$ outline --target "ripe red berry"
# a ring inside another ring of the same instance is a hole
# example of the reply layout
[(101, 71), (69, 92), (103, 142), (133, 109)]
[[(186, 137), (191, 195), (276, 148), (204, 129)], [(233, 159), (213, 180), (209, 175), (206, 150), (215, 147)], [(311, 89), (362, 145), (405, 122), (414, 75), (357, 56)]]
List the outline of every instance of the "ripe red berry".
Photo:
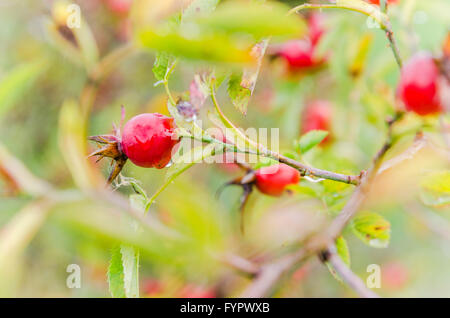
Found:
[(287, 61), (288, 65), (291, 70), (297, 70), (303, 68), (307, 68), (315, 66), (317, 62), (314, 56), (314, 48), (310, 41), (304, 40), (292, 40), (294, 41), (289, 41), (284, 44), (279, 51), (279, 55)]
[(175, 125), (173, 119), (157, 113), (146, 113), (134, 117), (127, 122), (123, 129), (121, 145), (122, 150), (129, 159), (135, 164), (142, 167), (149, 167), (164, 168), (169, 162), (171, 158), (173, 148), (178, 142), (174, 134)]
[[(332, 109), (331, 105), (328, 101), (324, 100), (315, 100), (307, 105), (304, 113), (302, 125), (302, 133), (308, 132), (312, 130), (324, 130), (330, 132), (331, 130)], [(331, 136), (329, 134), (322, 142), (321, 144), (324, 144), (329, 141)]]
[(294, 40), (286, 42), (277, 50), (276, 54), (282, 58), (287, 62), (289, 70), (295, 72), (302, 69), (315, 68), (320, 66), (326, 62), (326, 58), (317, 56), (316, 51), (317, 44), (318, 44), (325, 31), (323, 25), (321, 16), (315, 12), (308, 16), (308, 24), (309, 32), (307, 37), (299, 40)]
[(426, 115), (439, 112), (442, 109), (439, 96), (439, 70), (430, 54), (424, 53), (419, 53), (414, 56), (403, 66), (397, 91), (398, 95), (403, 102), (407, 110), (415, 112), (420, 115)]
[(293, 184), (297, 184), (300, 179), (300, 175), (299, 171), (287, 165), (283, 164), (279, 164), (275, 165), (261, 168), (255, 171), (255, 185), (262, 193), (273, 196), (279, 196), (285, 191), (287, 186)]

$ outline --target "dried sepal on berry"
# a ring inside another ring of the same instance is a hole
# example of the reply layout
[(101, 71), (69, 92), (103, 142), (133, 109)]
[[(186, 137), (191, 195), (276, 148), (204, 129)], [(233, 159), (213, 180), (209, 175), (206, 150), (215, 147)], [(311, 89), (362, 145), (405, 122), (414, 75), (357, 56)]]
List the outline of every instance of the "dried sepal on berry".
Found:
[(113, 123), (113, 134), (92, 136), (88, 137), (88, 140), (93, 141), (102, 146), (100, 148), (92, 153), (88, 156), (91, 157), (98, 156), (97, 162), (106, 157), (114, 160), (110, 163), (113, 165), (113, 168), (109, 175), (107, 180), (107, 184), (111, 184), (119, 174), (123, 168), (128, 158), (122, 150), (121, 131), (125, 117), (125, 109), (123, 105), (121, 107), (121, 118), (119, 128)]
[(122, 151), (121, 146), (121, 142), (119, 137), (114, 135), (99, 135), (95, 136), (90, 136), (88, 139), (97, 143), (103, 146), (99, 149), (91, 153), (88, 157), (98, 156), (97, 162), (106, 157), (112, 159), (113, 168), (107, 180), (107, 184), (111, 184), (116, 177), (120, 173), (128, 158)]

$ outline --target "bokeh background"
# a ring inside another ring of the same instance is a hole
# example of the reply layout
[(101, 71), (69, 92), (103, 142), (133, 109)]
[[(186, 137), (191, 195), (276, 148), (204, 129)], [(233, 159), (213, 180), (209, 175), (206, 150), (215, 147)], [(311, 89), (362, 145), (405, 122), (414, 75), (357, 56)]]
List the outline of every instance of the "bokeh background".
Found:
[[(109, 297), (107, 274), (112, 249), (122, 242), (140, 249), (139, 285), (141, 297), (237, 297), (251, 279), (234, 271), (221, 261), (219, 255), (230, 252), (257, 261), (268, 260), (300, 246), (302, 239), (318, 231), (346, 202), (352, 187), (327, 181), (317, 183), (303, 179), (291, 195), (275, 199), (253, 191), (246, 210), (246, 234), (239, 232), (239, 200), (242, 190), (237, 187), (227, 188), (218, 200), (214, 195), (221, 185), (243, 173), (239, 168), (215, 164), (198, 164), (183, 174), (167, 187), (151, 207), (148, 215), (184, 235), (182, 239), (143, 227), (136, 233), (126, 226), (130, 221), (125, 210), (130, 195), (136, 195), (127, 179), (113, 192), (114, 198), (98, 196), (92, 190), (101, 175), (106, 176), (110, 168), (108, 159), (97, 163), (85, 160), (86, 154), (95, 149), (84, 137), (112, 132), (112, 124), (120, 121), (121, 105), (125, 106), (127, 120), (138, 113), (157, 112), (168, 115), (166, 94), (162, 85), (156, 86), (153, 72), (154, 52), (137, 48), (120, 60), (116, 68), (99, 81), (98, 92), (86, 120), (77, 110), (77, 104), (86, 92), (87, 70), (51, 33), (51, 24), (58, 20), (57, 1), (0, 1), (0, 236), (0, 295), (10, 297)], [(286, 153), (295, 152), (295, 142), (301, 135), (303, 111), (308, 103), (317, 99), (330, 101), (332, 108), (332, 140), (324, 146), (315, 147), (303, 159), (313, 166), (334, 171), (357, 174), (369, 166), (373, 157), (386, 138), (385, 118), (400, 106), (394, 95), (400, 73), (384, 33), (368, 24), (366, 16), (343, 10), (321, 11), (326, 32), (319, 46), (319, 53), (327, 57), (327, 64), (318, 71), (289, 75), (282, 60), (266, 56), (246, 116), (242, 116), (231, 104), (224, 85), (218, 90), (218, 97), (224, 110), (237, 126), (280, 128), (280, 149)], [(350, 227), (343, 233), (349, 247), (352, 270), (365, 280), (369, 264), (380, 264), (382, 277), (380, 295), (396, 297), (450, 297), (449, 194), (448, 159), (438, 117), (422, 118), (408, 113), (395, 129), (396, 143), (386, 158), (393, 158), (408, 151), (417, 131), (424, 131), (428, 144), (381, 173), (364, 205), (364, 210), (378, 213), (391, 224), (389, 245), (381, 249), (370, 246), (358, 238)], [(418, 50), (427, 50), (438, 56), (450, 27), (450, 2), (446, 0), (401, 0), (388, 8), (401, 54), (405, 60)], [(84, 22), (90, 27), (100, 58), (120, 49), (126, 50), (134, 44), (133, 8), (128, 10), (122, 1), (78, 0)], [(354, 293), (331, 275), (318, 259), (312, 258), (281, 283), (274, 296), (283, 297), (355, 297)], [(169, 81), (174, 96), (184, 96), (195, 73), (211, 64), (180, 59)], [(128, 162), (122, 174), (137, 181), (149, 197), (165, 182), (165, 170), (139, 168)], [(81, 269), (81, 288), (69, 289), (66, 284), (68, 264), (78, 264)], [(441, 187), (428, 186), (431, 176), (439, 176)], [(158, 1), (146, 1), (148, 11)], [(358, 59), (361, 53), (366, 44), (367, 56)], [(202, 112), (212, 109), (208, 100)], [(291, 7), (299, 2), (289, 1)]]

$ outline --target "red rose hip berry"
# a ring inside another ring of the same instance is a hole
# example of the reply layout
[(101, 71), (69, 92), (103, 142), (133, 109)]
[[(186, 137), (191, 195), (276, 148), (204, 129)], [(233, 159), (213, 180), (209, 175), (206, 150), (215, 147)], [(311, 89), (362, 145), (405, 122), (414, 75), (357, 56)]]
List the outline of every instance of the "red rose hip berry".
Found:
[(439, 70), (430, 54), (424, 53), (419, 53), (414, 56), (403, 66), (398, 87), (397, 93), (399, 97), (403, 102), (407, 110), (412, 111), (420, 115), (426, 115), (440, 112), (442, 109), (439, 96)]
[(178, 141), (174, 134), (175, 126), (173, 118), (168, 117), (157, 113), (145, 113), (134, 117), (127, 122), (123, 129), (121, 145), (123, 153), (136, 165), (143, 167), (155, 167), (159, 169), (163, 168), (169, 163), (172, 154), (172, 150)]
[(298, 183), (300, 179), (300, 175), (299, 171), (287, 165), (283, 164), (279, 164), (275, 165), (261, 168), (255, 171), (255, 184), (259, 191), (265, 194), (273, 196), (280, 196), (286, 190), (287, 186)]
[(322, 60), (315, 58), (315, 48), (310, 41), (304, 40), (293, 40), (285, 43), (283, 45), (277, 54), (280, 56), (286, 61), (291, 71), (295, 71), (300, 69), (311, 68), (321, 64)]

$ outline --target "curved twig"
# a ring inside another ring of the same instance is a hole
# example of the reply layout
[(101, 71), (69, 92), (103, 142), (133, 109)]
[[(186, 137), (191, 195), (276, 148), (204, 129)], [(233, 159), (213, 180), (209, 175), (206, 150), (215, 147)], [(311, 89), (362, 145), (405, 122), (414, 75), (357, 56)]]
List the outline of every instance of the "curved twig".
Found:
[(397, 63), (400, 68), (402, 68), (402, 60), (400, 54), (392, 29), (389, 18), (387, 14), (366, 3), (359, 5), (353, 5), (345, 3), (338, 3), (336, 4), (310, 4), (306, 3), (295, 7), (290, 10), (289, 14), (295, 13), (305, 9), (343, 9), (361, 13), (365, 15), (374, 19), (380, 26), (382, 30), (386, 32), (386, 35), (395, 58)]

